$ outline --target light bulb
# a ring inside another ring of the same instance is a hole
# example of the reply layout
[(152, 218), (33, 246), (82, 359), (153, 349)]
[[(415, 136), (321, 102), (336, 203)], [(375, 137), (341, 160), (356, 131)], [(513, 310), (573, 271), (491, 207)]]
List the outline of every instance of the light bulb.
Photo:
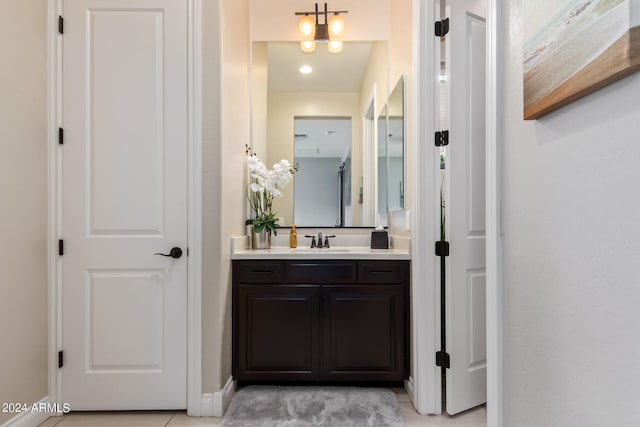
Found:
[(336, 14), (329, 17), (328, 26), (329, 26), (330, 36), (331, 39), (336, 39), (341, 38), (344, 34), (344, 18), (340, 15)]
[(315, 51), (316, 47), (316, 42), (311, 40), (306, 40), (308, 41), (301, 41), (300, 44), (301, 51), (305, 53), (311, 53)]
[(311, 66), (307, 65), (304, 65), (299, 68), (300, 73), (305, 74), (309, 74), (313, 71)]
[(332, 40), (328, 42), (328, 52), (334, 54), (339, 53), (342, 51), (343, 47), (343, 42), (341, 41)]
[(315, 34), (315, 21), (313, 17), (309, 15), (303, 15), (299, 21), (299, 29), (301, 33), (305, 39), (313, 39)]

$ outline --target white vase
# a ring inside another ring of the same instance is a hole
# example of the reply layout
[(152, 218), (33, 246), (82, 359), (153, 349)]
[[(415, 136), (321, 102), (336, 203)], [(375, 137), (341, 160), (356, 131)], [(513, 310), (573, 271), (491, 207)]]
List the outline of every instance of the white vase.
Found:
[(252, 249), (271, 249), (271, 233), (265, 228), (261, 233), (256, 233), (252, 226), (252, 236), (251, 240), (252, 244)]

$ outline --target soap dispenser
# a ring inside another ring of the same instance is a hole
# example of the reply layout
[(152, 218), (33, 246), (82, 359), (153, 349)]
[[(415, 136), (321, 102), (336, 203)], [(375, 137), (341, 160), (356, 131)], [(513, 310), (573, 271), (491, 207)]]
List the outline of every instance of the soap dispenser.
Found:
[(292, 224), (291, 226), (290, 237), (290, 248), (297, 248), (297, 233), (295, 224)]

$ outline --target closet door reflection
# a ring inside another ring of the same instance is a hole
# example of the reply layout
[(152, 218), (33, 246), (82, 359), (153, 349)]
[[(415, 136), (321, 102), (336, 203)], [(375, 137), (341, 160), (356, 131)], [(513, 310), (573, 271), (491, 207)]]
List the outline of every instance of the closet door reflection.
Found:
[(296, 117), (294, 125), (295, 156), (294, 161), (300, 165), (294, 180), (294, 214), (293, 223), (301, 227), (343, 227), (352, 225), (351, 168), (352, 123), (350, 118), (332, 118)]

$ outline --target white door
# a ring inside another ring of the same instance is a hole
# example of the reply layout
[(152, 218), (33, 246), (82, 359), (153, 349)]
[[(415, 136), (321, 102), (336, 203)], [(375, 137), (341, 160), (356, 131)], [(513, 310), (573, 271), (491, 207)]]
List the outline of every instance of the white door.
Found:
[[(64, 131), (62, 151), (62, 236), (64, 240), (64, 253), (62, 257), (62, 338), (64, 357), (62, 372), (63, 401), (70, 404), (72, 410), (174, 409), (186, 407), (187, 198), (187, 9), (185, 0), (63, 0), (64, 32), (62, 36), (62, 120)], [(177, 259), (153, 254), (169, 252), (172, 247), (179, 247), (185, 254)]]
[(447, 4), (447, 15), (450, 20), (450, 31), (446, 38), (446, 59), (450, 92), (450, 143), (449, 147), (450, 199), (450, 256), (448, 260), (450, 267), (450, 279), (447, 284), (446, 329), (447, 350), (451, 358), (446, 377), (446, 413), (454, 414), (486, 402), (486, 310), (485, 207), (485, 0), (449, 0)]

